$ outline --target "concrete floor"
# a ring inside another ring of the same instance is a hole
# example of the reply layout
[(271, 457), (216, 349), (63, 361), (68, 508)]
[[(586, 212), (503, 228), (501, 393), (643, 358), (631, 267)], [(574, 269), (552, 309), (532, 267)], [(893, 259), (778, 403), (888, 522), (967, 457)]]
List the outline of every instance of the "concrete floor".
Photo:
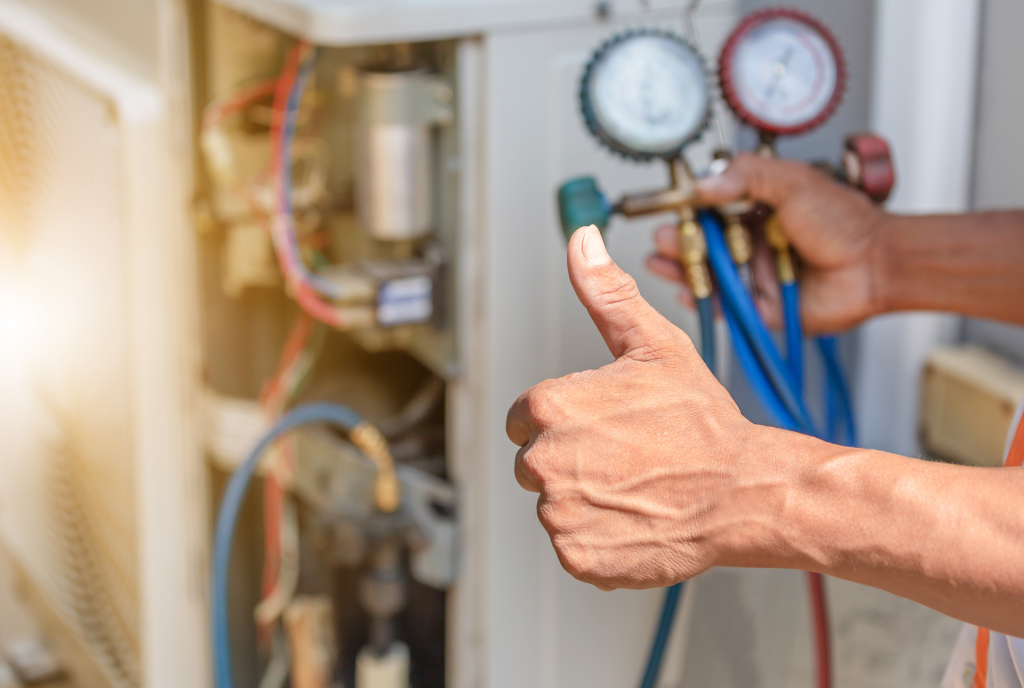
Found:
[[(687, 686), (714, 686), (718, 688), (799, 688), (814, 686), (814, 664), (808, 595), (803, 572), (721, 568), (704, 573), (692, 584), (693, 606), (685, 669), (679, 688)], [(835, 579), (827, 579), (835, 687), (840, 688), (935, 688), (939, 684), (962, 624), (914, 602), (871, 588)]]

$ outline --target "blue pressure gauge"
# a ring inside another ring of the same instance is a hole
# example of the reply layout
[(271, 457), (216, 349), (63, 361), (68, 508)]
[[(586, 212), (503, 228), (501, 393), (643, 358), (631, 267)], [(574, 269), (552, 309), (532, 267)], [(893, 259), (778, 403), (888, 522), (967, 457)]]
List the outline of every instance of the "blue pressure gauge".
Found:
[(708, 80), (703, 60), (686, 40), (672, 33), (656, 29), (638, 29), (619, 34), (602, 45), (594, 54), (583, 74), (580, 90), (581, 104), (585, 121), (592, 134), (611, 150), (637, 160), (649, 160), (656, 157), (671, 159), (677, 157), (684, 146), (698, 137), (706, 127), (711, 113)]

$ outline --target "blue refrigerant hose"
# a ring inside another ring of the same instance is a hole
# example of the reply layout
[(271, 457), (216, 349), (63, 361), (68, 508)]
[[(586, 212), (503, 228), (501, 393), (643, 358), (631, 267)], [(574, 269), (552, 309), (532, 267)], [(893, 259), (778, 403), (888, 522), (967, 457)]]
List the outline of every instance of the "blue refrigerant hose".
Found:
[(731, 310), (746, 338), (761, 367), (784, 406), (797, 423), (796, 429), (807, 434), (815, 435), (814, 426), (803, 400), (802, 390), (798, 389), (791, 371), (780, 355), (770, 333), (761, 318), (751, 296), (743, 284), (727, 246), (719, 220), (712, 214), (705, 211), (698, 216), (704, 230), (708, 248), (708, 261), (717, 281), (724, 309)]
[(716, 347), (713, 312), (713, 301), (711, 297), (697, 300), (697, 308), (699, 317), (701, 334), (701, 356), (709, 370), (714, 374), (716, 373)]
[(799, 431), (799, 425), (782, 402), (757, 360), (731, 309), (723, 309), (737, 359), (753, 391), (766, 411), (779, 427), (789, 430)]
[[(803, 336), (799, 308), (799, 286), (795, 283), (782, 285), (787, 355), (783, 360), (733, 262), (717, 217), (709, 212), (700, 212), (699, 217), (708, 244), (708, 261), (721, 294), (722, 308), (739, 363), (758, 399), (780, 427), (818, 436), (804, 402), (803, 377)], [(855, 429), (848, 389), (840, 366), (836, 337), (820, 337), (817, 341), (825, 364), (827, 413), (825, 438), (850, 445), (855, 444)], [(667, 589), (654, 640), (640, 688), (655, 688), (683, 585), (679, 583)], [(702, 354), (710, 369), (714, 371), (714, 338), (712, 300), (708, 298), (697, 301), (701, 326)], [(839, 436), (840, 426), (843, 430), (842, 441)]]
[(803, 354), (803, 335), (799, 307), (799, 290), (797, 282), (782, 284), (781, 288), (785, 333), (787, 362), (794, 380), (795, 389), (802, 394), (804, 369)]
[[(853, 413), (851, 398), (839, 358), (838, 347), (838, 338), (834, 336), (821, 336), (816, 339), (825, 366), (826, 376), (826, 413), (827, 441), (848, 446), (856, 446), (857, 442), (856, 426)], [(838, 431), (842, 427), (842, 434)]]
[[(641, 688), (654, 688), (660, 671), (684, 584), (678, 583), (667, 588), (658, 624), (641, 684)], [(716, 368), (715, 358), (716, 348), (712, 298), (697, 299), (697, 308), (700, 320), (701, 340), (701, 355), (705, 363), (714, 375)]]
[(280, 417), (262, 438), (240, 466), (232, 475), (222, 498), (214, 537), (212, 587), (212, 618), (216, 688), (234, 688), (228, 616), (228, 578), (232, 545), (239, 514), (245, 495), (254, 475), (263, 452), (282, 435), (301, 426), (321, 423), (335, 426), (347, 431), (351, 430), (361, 422), (360, 416), (350, 409), (336, 404), (316, 403), (298, 407)]

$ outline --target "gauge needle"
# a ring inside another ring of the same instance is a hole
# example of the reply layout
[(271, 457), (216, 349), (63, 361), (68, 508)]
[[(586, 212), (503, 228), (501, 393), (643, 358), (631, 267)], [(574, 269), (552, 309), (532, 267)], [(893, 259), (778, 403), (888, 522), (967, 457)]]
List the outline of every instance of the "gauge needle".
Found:
[(782, 58), (773, 65), (774, 78), (766, 92), (766, 99), (770, 100), (773, 96), (782, 79), (788, 71), (788, 65), (793, 53), (793, 47), (788, 47)]

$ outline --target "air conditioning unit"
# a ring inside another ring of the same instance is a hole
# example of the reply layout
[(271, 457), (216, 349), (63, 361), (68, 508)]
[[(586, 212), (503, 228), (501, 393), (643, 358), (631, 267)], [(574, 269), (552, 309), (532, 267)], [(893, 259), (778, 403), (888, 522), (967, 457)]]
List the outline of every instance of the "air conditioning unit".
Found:
[(36, 599), (43, 600), (46, 610), (111, 686), (202, 686), (208, 677), (205, 604), (206, 500), (192, 401), (198, 377), (195, 341), (193, 249), (185, 222), (184, 171), (173, 148), (171, 109), (163, 89), (79, 39), (80, 33), (41, 14), (34, 3), (0, 2), (0, 389), (4, 390), (0, 403), (0, 535)]
[[(311, 375), (312, 397), (351, 404), (366, 419), (425, 418), (426, 430), (392, 448), (400, 470), (436, 473), (420, 484), (446, 546), (408, 567), (418, 586), (402, 623), (414, 685), (424, 688), (619, 687), (639, 678), (662, 601), (660, 591), (598, 592), (564, 573), (535, 514), (535, 497), (520, 490), (511, 473), (515, 448), (504, 435), (505, 412), (517, 395), (540, 380), (606, 364), (611, 356), (568, 283), (554, 191), (569, 176), (595, 173), (612, 194), (664, 184), (665, 168), (624, 161), (600, 148), (587, 133), (579, 107), (578, 81), (595, 48), (619, 32), (650, 25), (685, 34), (688, 0), (103, 0), (0, 0), (0, 542), (61, 634), (82, 649), (97, 679), (77, 688), (210, 688), (210, 525), (221, 487), (267, 426), (258, 398), (284, 344), (296, 300), (286, 291), (267, 226), (276, 199), (267, 175), (277, 91), (297, 37), (307, 39), (319, 58), (295, 118), (295, 168), (305, 245), (337, 288), (359, 293), (362, 330), (325, 334), (323, 369)], [(717, 570), (691, 583), (675, 626), (659, 686), (791, 684), (810, 676), (803, 588), (798, 573)], [(326, 656), (353, 667), (367, 635), (352, 570), (323, 560), (322, 540), (356, 542), (337, 517), (325, 509), (298, 514), (306, 610), (322, 610), (306, 633), (326, 639), (332, 593), (340, 631), (355, 630)], [(928, 619), (897, 599), (837, 583), (837, 643), (854, 648), (838, 665), (873, 668), (850, 676), (880, 685), (873, 667), (897, 666)], [(262, 523), (255, 494), (239, 522), (230, 586), (231, 640), (239, 686), (255, 686), (264, 665), (252, 613), (260, 597)], [(609, 249), (653, 305), (685, 329), (695, 320), (677, 304), (676, 289), (645, 273), (655, 217), (609, 234)], [(91, 22), (143, 4), (151, 13), (160, 56), (142, 70), (93, 37)], [(323, 472), (304, 476), (308, 496), (364, 469), (354, 448), (332, 434), (294, 443)], [(737, 0), (705, 0), (695, 18), (701, 44), (712, 61), (738, 16)], [(388, 93), (431, 97), (430, 108), (387, 109)], [(910, 658), (907, 676), (926, 676), (942, 657), (921, 669)], [(710, 160), (711, 136), (692, 152)], [(712, 136), (733, 140), (727, 120)], [(55, 6), (77, 11), (55, 20)]]

